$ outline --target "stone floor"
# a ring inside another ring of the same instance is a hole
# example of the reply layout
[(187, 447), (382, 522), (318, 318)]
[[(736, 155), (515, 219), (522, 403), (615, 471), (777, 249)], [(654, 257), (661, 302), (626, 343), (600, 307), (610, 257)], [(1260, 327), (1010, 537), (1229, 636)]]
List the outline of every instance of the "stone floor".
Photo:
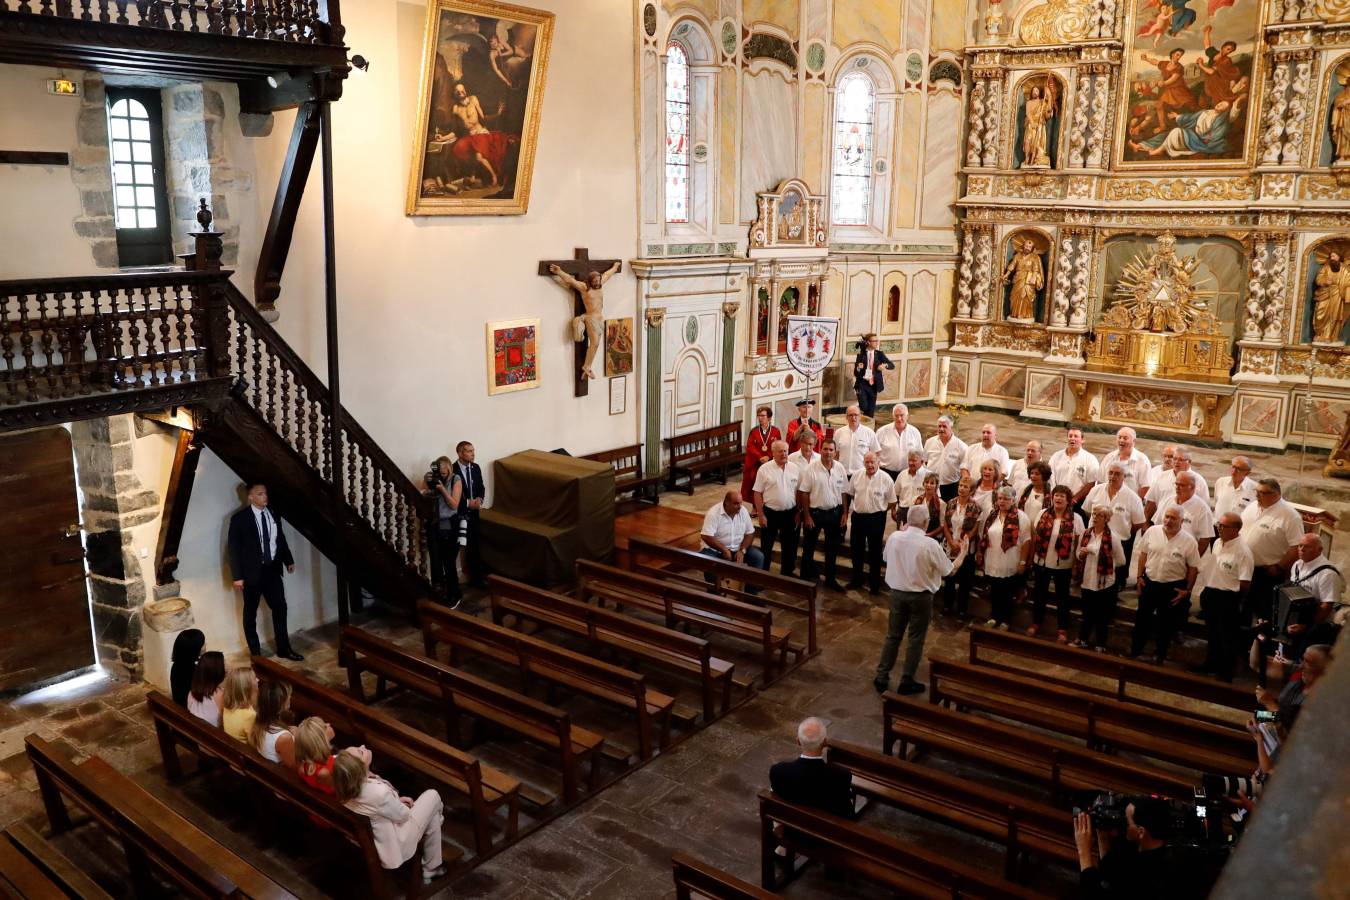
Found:
[[(670, 896), (669, 855), (680, 849), (753, 882), (758, 880), (759, 832), (756, 793), (767, 786), (769, 765), (795, 755), (795, 727), (808, 714), (826, 719), (833, 737), (879, 747), (881, 731), (879, 707), (870, 683), (886, 622), (884, 597), (824, 592), (820, 621), (822, 654), (728, 714), (460, 878), (441, 896), (502, 898), (653, 898)], [(97, 753), (304, 897), (325, 895), (308, 883), (323, 877), (323, 857), (295, 856), (292, 848), (260, 847), (247, 829), (248, 809), (222, 811), (208, 781), (177, 789), (166, 784), (143, 701), (145, 689), (96, 679), (73, 686), (59, 686), (0, 706), (0, 827), (21, 819), (46, 827), (34, 779), (23, 752), (23, 736), (35, 731), (79, 759)], [(878, 808), (867, 813), (867, 823), (998, 872), (1002, 853), (995, 846), (906, 815)], [(1250, 454), (1258, 472), (1277, 475), (1297, 498), (1344, 502), (1339, 485), (1321, 483), (1319, 458), (1299, 477), (1297, 455)], [(960, 433), (974, 431), (974, 423), (997, 422), (1003, 442), (1018, 455), (1027, 438), (1038, 437), (1054, 450), (1060, 430), (1023, 424), (1005, 416), (976, 412), (957, 425)], [(341, 684), (330, 628), (295, 638), (309, 672)], [(101, 881), (116, 886), (117, 854), (83, 828), (60, 845), (82, 861), (103, 870)], [(827, 882), (815, 866), (783, 893), (790, 897), (871, 897), (873, 891), (857, 882)], [(940, 617), (929, 634), (928, 653), (963, 658), (968, 641), (961, 622)], [(1072, 893), (1072, 873), (1048, 866), (1033, 873), (1032, 885), (1055, 896)], [(722, 487), (710, 483), (692, 495), (664, 494), (661, 503), (700, 512), (716, 501)], [(1212, 484), (1227, 469), (1219, 463), (1232, 454), (1200, 449), (1196, 465)], [(942, 768), (1013, 790), (1018, 785), (938, 759)], [(411, 627), (386, 619), (377, 626), (383, 633), (415, 644)], [(1088, 435), (1087, 448), (1099, 455), (1112, 445), (1109, 435)], [(922, 409), (913, 418), (925, 434), (930, 433), (936, 410)], [(1156, 458), (1159, 442), (1141, 441), (1144, 451)], [(1116, 648), (1123, 647), (1124, 634), (1113, 637)]]

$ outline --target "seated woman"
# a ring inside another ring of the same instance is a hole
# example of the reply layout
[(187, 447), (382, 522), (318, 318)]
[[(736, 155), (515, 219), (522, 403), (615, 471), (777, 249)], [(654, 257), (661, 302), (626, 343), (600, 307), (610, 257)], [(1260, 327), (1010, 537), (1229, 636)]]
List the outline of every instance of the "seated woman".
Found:
[(223, 652), (210, 651), (201, 655), (196, 666), (186, 704), (190, 713), (216, 727), (221, 727), (221, 706), (225, 676), (225, 665)]
[(205, 643), (205, 635), (201, 630), (193, 628), (182, 631), (176, 636), (171, 654), (170, 686), (173, 701), (181, 706), (187, 706), (189, 694), (200, 655)]
[(242, 742), (247, 742), (256, 716), (255, 705), (257, 701), (258, 683), (255, 673), (251, 668), (235, 668), (228, 673), (223, 684), (221, 704), (222, 711), (221, 722), (222, 729), (233, 738)]
[(355, 747), (338, 754), (333, 761), (332, 778), (336, 797), (350, 809), (369, 818), (374, 841), (382, 866), (387, 869), (397, 869), (413, 857), (420, 844), (424, 883), (429, 883), (445, 873), (446, 869), (442, 859), (441, 832), (444, 804), (434, 789), (425, 791), (415, 800), (400, 796), (391, 784), (370, 771), (371, 754), (365, 747)]
[(1083, 607), (1083, 614), (1078, 638), (1073, 645), (1079, 647), (1091, 647), (1098, 652), (1104, 652), (1111, 623), (1118, 600), (1115, 575), (1117, 568), (1126, 564), (1123, 542), (1109, 529), (1112, 512), (1111, 505), (1099, 503), (1092, 508), (1090, 527), (1079, 537), (1076, 556)]
[(334, 757), (331, 745), (334, 735), (332, 727), (319, 717), (311, 716), (302, 721), (296, 728), (294, 738), (294, 750), (298, 774), (308, 785), (325, 794), (333, 795), (332, 772)]
[(296, 763), (294, 733), (286, 724), (290, 717), (289, 705), (291, 694), (289, 686), (279, 682), (265, 681), (259, 684), (257, 698), (256, 715), (248, 741), (262, 756), (270, 761), (294, 768)]

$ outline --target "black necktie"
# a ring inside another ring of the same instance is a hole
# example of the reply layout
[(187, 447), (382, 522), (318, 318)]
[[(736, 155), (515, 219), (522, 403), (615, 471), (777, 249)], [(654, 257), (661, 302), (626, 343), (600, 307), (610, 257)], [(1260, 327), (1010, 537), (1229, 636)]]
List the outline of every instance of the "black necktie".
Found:
[(462, 469), (465, 483), (465, 499), (472, 499), (473, 496), (472, 491), (473, 490), (472, 483), (471, 471), (470, 467), (466, 465), (462, 465)]
[(268, 523), (268, 516), (265, 510), (260, 513), (262, 538), (263, 558), (264, 563), (270, 563), (272, 560), (270, 545), (270, 531)]

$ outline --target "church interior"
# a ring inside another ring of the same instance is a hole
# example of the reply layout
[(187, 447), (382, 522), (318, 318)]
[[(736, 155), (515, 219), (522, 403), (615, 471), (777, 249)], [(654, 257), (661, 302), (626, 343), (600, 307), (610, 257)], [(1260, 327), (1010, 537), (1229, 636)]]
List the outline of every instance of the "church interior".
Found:
[(1350, 0), (49, 0), (0, 0), (0, 780), (0, 897), (981, 898), (1346, 896), (1350, 678), (1337, 637), (1350, 612), (1350, 347)]

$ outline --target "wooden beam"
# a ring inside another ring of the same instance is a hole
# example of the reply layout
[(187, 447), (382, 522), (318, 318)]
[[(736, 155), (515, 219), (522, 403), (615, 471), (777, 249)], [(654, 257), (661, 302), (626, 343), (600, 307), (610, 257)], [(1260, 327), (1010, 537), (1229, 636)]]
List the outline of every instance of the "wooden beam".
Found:
[(182, 428), (178, 434), (177, 444), (169, 481), (156, 549), (156, 583), (161, 586), (174, 580), (174, 573), (179, 563), (178, 552), (185, 523), (201, 450), (192, 431)]
[(278, 184), (255, 275), (254, 300), (258, 308), (265, 311), (272, 310), (281, 290), (281, 279), (287, 258), (301, 201), (318, 145), (320, 134), (320, 102), (305, 102), (299, 107), (285, 163)]
[(61, 152), (0, 150), (0, 164), (22, 165), (57, 166), (69, 166), (69, 153)]

